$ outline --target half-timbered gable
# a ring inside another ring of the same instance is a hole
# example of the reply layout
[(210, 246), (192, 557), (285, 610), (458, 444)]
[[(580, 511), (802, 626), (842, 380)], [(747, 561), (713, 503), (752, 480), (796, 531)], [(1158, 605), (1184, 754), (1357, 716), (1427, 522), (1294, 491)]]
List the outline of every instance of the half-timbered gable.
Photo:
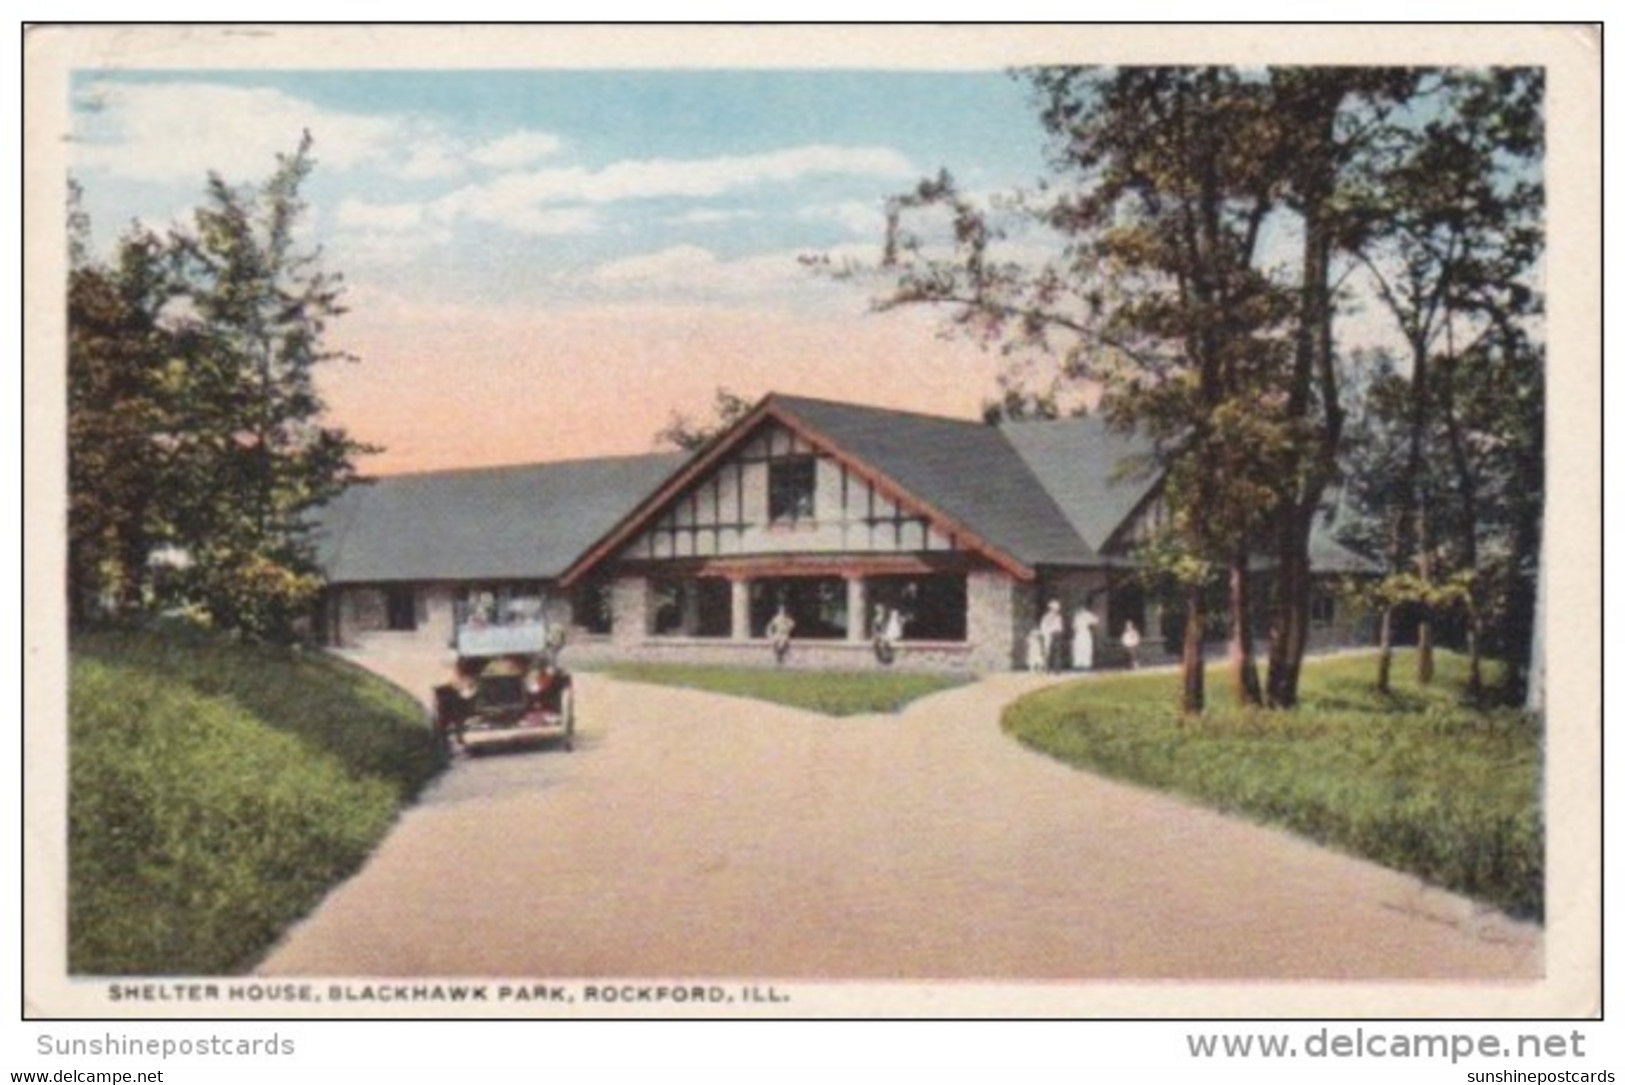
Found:
[(672, 496), (665, 508), (621, 552), (622, 563), (780, 554), (945, 552), (957, 549), (954, 539), (927, 515), (886, 495), (872, 480), (852, 471), (843, 460), (782, 422), (768, 421), (732, 456), (720, 462)]

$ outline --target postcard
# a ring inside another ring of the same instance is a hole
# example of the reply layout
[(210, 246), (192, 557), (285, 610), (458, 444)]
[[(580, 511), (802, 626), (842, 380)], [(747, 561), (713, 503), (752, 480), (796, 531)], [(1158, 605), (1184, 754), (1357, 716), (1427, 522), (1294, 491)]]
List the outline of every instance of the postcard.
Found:
[(32, 1019), (717, 1018), (1592, 1018), (1600, 1012), (1600, 34), (1569, 26), (276, 26), (35, 27), (27, 36), (25, 1016)]

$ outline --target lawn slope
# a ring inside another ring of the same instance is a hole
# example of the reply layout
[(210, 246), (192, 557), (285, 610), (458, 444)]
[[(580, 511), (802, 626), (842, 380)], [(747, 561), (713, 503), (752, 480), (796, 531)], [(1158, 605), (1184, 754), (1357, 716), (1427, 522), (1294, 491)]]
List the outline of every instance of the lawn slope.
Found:
[(1199, 721), (1182, 724), (1176, 715), (1178, 675), (1155, 674), (1103, 677), (1034, 693), (1007, 708), (1002, 726), (1020, 741), (1075, 766), (1181, 794), (1206, 804), (1280, 826), (1495, 905), (1518, 917), (1543, 916), (1543, 830), (1541, 814), (1541, 732), (1537, 721), (1513, 709), (1469, 710), (1460, 701), (1466, 665), (1459, 657), (1440, 655), (1438, 679), (1426, 688), (1410, 680), (1415, 664), (1407, 656), (1395, 661), (1395, 691), (1385, 698), (1373, 692), (1374, 659), (1358, 657), (1312, 662), (1304, 670), (1300, 710), (1294, 713), (1232, 710), (1217, 667), (1210, 670), (1210, 700), (1219, 704)]
[(70, 671), (69, 968), (73, 974), (230, 973), (250, 968), (289, 923), (305, 914), (333, 884), (358, 868), (403, 805), (439, 768), (422, 710), (408, 695), (359, 669), (319, 653), (240, 645), (186, 634), (118, 633), (74, 638)]
[(876, 713), (894, 713), (915, 699), (965, 683), (966, 678), (950, 675), (896, 671), (830, 671), (657, 663), (624, 663), (607, 666), (603, 673), (623, 680), (692, 688), (727, 695), (762, 700), (836, 717)]

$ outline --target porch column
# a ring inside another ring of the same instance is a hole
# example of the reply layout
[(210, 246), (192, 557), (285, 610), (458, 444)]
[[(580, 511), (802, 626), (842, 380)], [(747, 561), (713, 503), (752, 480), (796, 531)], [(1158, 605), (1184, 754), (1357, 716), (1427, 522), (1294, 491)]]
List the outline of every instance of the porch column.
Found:
[(681, 583), (681, 636), (694, 636), (698, 630), (699, 618), (698, 581), (688, 580)]
[(846, 641), (851, 642), (862, 642), (867, 639), (865, 635), (865, 624), (867, 604), (866, 582), (863, 576), (849, 573), (846, 577), (846, 594), (847, 618)]
[(731, 591), (731, 619), (730, 638), (737, 641), (749, 640), (750, 632), (750, 614), (749, 581), (743, 578), (735, 578), (730, 581)]

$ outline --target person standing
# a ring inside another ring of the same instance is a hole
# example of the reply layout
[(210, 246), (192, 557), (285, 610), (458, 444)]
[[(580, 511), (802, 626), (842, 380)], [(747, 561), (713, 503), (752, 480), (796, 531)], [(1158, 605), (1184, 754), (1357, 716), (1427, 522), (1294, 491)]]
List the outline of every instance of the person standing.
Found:
[(1134, 622), (1131, 620), (1126, 622), (1121, 637), (1121, 643), (1127, 655), (1130, 669), (1138, 669), (1138, 651), (1141, 641), (1141, 635)]
[(1046, 671), (1055, 672), (1063, 670), (1063, 660), (1065, 624), (1059, 600), (1050, 600), (1039, 626), (1044, 645)]
[(793, 630), (796, 624), (788, 614), (782, 603), (766, 629), (772, 648), (776, 664), (782, 666), (790, 649)]
[(900, 609), (896, 607), (891, 607), (887, 615), (884, 630), (884, 637), (888, 646), (888, 654), (894, 656), (897, 645), (903, 638), (906, 621)]
[(1098, 620), (1087, 604), (1079, 605), (1072, 618), (1072, 667), (1076, 670), (1090, 670), (1093, 666), (1093, 627), (1098, 624)]
[(1042, 632), (1035, 625), (1027, 635), (1026, 660), (1027, 670), (1031, 673), (1042, 673), (1046, 668), (1047, 663)]
[(888, 638), (889, 610), (883, 605), (877, 605), (874, 610), (871, 625), (871, 640), (877, 662), (883, 665), (892, 664), (894, 657), (894, 649)]

